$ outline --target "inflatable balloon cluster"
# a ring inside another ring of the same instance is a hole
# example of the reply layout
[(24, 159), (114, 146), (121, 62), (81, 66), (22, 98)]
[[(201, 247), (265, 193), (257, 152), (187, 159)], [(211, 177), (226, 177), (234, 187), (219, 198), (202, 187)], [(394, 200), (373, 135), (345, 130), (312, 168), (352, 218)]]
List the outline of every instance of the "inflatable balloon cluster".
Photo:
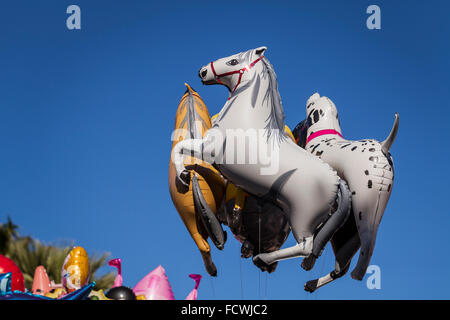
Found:
[[(174, 300), (175, 298), (169, 281), (162, 266), (158, 266), (137, 283), (133, 289), (123, 285), (121, 259), (112, 259), (107, 263), (111, 266), (117, 268), (117, 274), (113, 286), (105, 292), (101, 290), (93, 290), (95, 282), (89, 283), (90, 274), (89, 265), (89, 258), (84, 248), (78, 246), (73, 248), (65, 258), (61, 271), (61, 283), (57, 284), (49, 279), (45, 266), (38, 266), (35, 270), (31, 292), (24, 287), (24, 277), (17, 265), (10, 259), (0, 254), (0, 300), (118, 300)], [(187, 295), (186, 300), (196, 300), (198, 295), (198, 289), (202, 276), (197, 274), (188, 275), (195, 281), (194, 289)]]
[[(227, 88), (229, 96), (220, 112), (211, 118), (204, 102), (198, 93), (188, 85), (176, 111), (175, 124), (169, 168), (169, 189), (174, 205), (200, 252), (207, 272), (214, 277), (218, 271), (212, 260), (208, 237), (217, 249), (222, 250), (228, 237), (222, 226), (228, 226), (236, 239), (241, 242), (241, 255), (245, 258), (253, 257), (253, 263), (263, 271), (274, 272), (278, 261), (294, 258), (303, 258), (302, 268), (307, 271), (312, 269), (329, 241), (332, 245), (336, 259), (335, 269), (326, 276), (306, 283), (305, 290), (312, 292), (318, 288), (337, 279), (347, 273), (353, 256), (360, 250), (358, 261), (350, 276), (357, 280), (362, 280), (373, 253), (378, 229), (393, 188), (394, 166), (390, 150), (398, 130), (398, 113), (389, 136), (382, 142), (372, 139), (353, 141), (344, 139), (336, 106), (329, 98), (315, 93), (306, 102), (306, 119), (300, 122), (292, 133), (286, 124), (276, 73), (265, 55), (267, 47), (259, 47), (211, 62), (201, 67), (198, 75), (204, 85), (220, 84)], [(281, 249), (291, 230), (297, 243), (293, 246)]]
[(84, 249), (80, 247), (76, 247), (71, 250), (65, 260), (62, 270), (62, 274), (63, 284), (56, 284), (52, 281), (50, 281), (44, 266), (39, 266), (36, 268), (31, 292), (27, 290), (24, 285), (24, 278), (22, 273), (15, 263), (10, 259), (4, 256), (0, 255), (0, 300), (83, 300), (87, 299), (92, 290), (96, 282), (88, 283), (89, 273), (89, 266), (87, 254)]
[[(113, 287), (105, 295), (95, 293), (90, 297), (99, 300), (175, 300), (175, 298), (169, 281), (164, 269), (161, 265), (154, 269), (137, 283), (133, 289), (123, 285), (123, 281), (121, 267), (121, 259), (113, 259), (108, 262), (109, 265), (117, 268), (118, 273), (115, 279)], [(197, 274), (192, 274), (188, 275), (195, 281), (195, 288), (187, 295), (186, 300), (196, 300), (198, 295), (198, 288), (202, 276)]]

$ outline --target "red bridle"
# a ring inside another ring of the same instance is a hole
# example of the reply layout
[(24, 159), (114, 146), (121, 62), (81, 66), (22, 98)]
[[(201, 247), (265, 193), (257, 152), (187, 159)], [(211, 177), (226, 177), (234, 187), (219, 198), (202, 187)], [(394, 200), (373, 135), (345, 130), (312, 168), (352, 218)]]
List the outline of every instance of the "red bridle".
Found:
[(223, 84), (223, 82), (219, 78), (224, 77), (230, 75), (239, 73), (239, 77), (237, 83), (232, 91), (233, 92), (236, 90), (241, 81), (243, 73), (246, 71), (250, 71), (250, 70), (257, 62), (261, 60), (265, 56), (262, 56), (257, 59), (253, 61), (250, 65), (245, 66), (244, 68), (233, 71), (228, 72), (218, 75), (215, 70), (214, 67), (213, 62), (210, 63), (211, 67), (211, 69), (217, 81), (221, 84)]

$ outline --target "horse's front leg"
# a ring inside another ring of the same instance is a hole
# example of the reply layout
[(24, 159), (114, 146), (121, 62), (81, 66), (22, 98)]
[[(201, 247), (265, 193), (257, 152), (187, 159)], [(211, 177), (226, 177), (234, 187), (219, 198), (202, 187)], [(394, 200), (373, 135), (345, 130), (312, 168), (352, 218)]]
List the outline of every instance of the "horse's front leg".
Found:
[(176, 175), (179, 180), (185, 187), (189, 188), (190, 180), (190, 173), (186, 168), (184, 164), (184, 156), (187, 155), (192, 156), (198, 159), (207, 161), (208, 157), (203, 158), (204, 152), (204, 139), (187, 139), (181, 141), (177, 143), (173, 149), (172, 154), (172, 160), (174, 164), (176, 171)]

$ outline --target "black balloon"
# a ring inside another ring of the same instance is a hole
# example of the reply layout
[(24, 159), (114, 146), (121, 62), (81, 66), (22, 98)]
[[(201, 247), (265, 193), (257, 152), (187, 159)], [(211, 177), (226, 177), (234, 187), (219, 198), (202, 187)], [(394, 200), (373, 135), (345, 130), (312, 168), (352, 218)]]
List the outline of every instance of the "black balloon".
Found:
[(119, 286), (121, 287), (116, 287), (112, 288), (106, 293), (106, 297), (110, 299), (117, 300), (136, 300), (136, 296), (133, 291), (129, 288), (124, 286)]

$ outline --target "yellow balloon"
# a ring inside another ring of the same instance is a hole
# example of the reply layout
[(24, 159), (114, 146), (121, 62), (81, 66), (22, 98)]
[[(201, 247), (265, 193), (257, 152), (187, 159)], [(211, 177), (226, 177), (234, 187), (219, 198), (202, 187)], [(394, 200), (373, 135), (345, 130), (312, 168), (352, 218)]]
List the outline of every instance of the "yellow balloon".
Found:
[(78, 246), (73, 248), (69, 253), (66, 258), (63, 265), (62, 270), (61, 277), (62, 283), (67, 292), (70, 293), (88, 284), (90, 274), (89, 265), (89, 259), (87, 253), (84, 248)]

